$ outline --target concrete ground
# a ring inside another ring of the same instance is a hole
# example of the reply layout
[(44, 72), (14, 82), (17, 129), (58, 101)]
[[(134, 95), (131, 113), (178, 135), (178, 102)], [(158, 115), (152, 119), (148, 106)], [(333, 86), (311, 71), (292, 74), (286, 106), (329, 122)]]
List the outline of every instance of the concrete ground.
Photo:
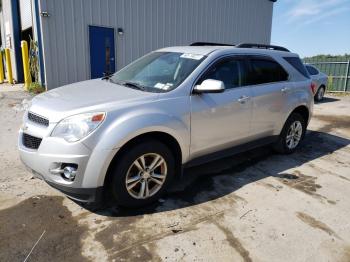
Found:
[(159, 202), (150, 207), (140, 210), (125, 210), (110, 206), (102, 210), (92, 211), (72, 201), (28, 173), (20, 162), (16, 148), (17, 133), (26, 102), (32, 97), (21, 91), (5, 90), (0, 88), (0, 261), (22, 261), (29, 255), (28, 261), (212, 261), (350, 261), (350, 97), (328, 96), (324, 102), (315, 105), (315, 112), (302, 148), (297, 152), (288, 156), (273, 154), (269, 148), (262, 148), (185, 171), (187, 179)]

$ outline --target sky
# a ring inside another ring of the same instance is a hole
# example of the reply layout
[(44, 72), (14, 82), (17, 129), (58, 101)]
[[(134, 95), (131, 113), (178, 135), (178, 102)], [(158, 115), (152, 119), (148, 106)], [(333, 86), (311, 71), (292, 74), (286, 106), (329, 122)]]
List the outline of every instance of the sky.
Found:
[(293, 52), (297, 53), (302, 57), (324, 54), (339, 55), (346, 53), (350, 54), (350, 0), (278, 0), (274, 3), (273, 20), (271, 42), (273, 44), (284, 46)]

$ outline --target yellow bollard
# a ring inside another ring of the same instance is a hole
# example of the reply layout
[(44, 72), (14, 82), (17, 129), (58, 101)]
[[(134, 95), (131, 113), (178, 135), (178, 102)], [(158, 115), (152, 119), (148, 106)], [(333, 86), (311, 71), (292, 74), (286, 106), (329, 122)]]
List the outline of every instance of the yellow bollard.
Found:
[(0, 49), (0, 84), (4, 82), (4, 76), (3, 65), (3, 61), (2, 52)]
[(12, 67), (10, 54), (10, 50), (11, 49), (7, 48), (5, 50), (6, 65), (7, 73), (7, 77), (8, 81), (10, 84), (14, 84), (12, 72)]
[(22, 57), (23, 62), (24, 80), (24, 86), (27, 91), (32, 81), (31, 80), (30, 70), (29, 66), (28, 51), (28, 46), (27, 41), (21, 41)]

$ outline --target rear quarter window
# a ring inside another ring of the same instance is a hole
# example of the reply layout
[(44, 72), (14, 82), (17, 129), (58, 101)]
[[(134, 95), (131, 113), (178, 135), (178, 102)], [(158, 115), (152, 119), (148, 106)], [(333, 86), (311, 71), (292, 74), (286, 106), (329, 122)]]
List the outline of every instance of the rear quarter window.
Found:
[(301, 61), (299, 57), (284, 57), (284, 61), (285, 60), (299, 72), (304, 76), (307, 78), (310, 78), (309, 74), (303, 63)]

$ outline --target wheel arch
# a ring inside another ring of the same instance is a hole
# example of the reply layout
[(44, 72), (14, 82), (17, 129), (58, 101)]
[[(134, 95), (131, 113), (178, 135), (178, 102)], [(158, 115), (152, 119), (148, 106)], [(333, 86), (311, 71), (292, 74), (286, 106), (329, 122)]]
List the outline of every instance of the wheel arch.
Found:
[(127, 153), (128, 148), (129, 148), (144, 141), (151, 140), (155, 140), (159, 141), (165, 145), (173, 152), (175, 160), (176, 168), (175, 172), (176, 176), (180, 176), (181, 172), (182, 165), (183, 151), (180, 144), (176, 138), (172, 135), (166, 132), (160, 131), (152, 131), (150, 132), (143, 133), (134, 137), (122, 145), (120, 149), (116, 153), (109, 164), (104, 181), (104, 186), (108, 185), (111, 179), (111, 172), (113, 167), (117, 162), (123, 154)]
[(310, 111), (306, 105), (300, 105), (298, 106), (291, 111), (290, 114), (289, 114), (287, 119), (289, 118), (291, 114), (296, 113), (300, 114), (304, 119), (307, 126), (308, 122), (309, 124), (310, 116)]

